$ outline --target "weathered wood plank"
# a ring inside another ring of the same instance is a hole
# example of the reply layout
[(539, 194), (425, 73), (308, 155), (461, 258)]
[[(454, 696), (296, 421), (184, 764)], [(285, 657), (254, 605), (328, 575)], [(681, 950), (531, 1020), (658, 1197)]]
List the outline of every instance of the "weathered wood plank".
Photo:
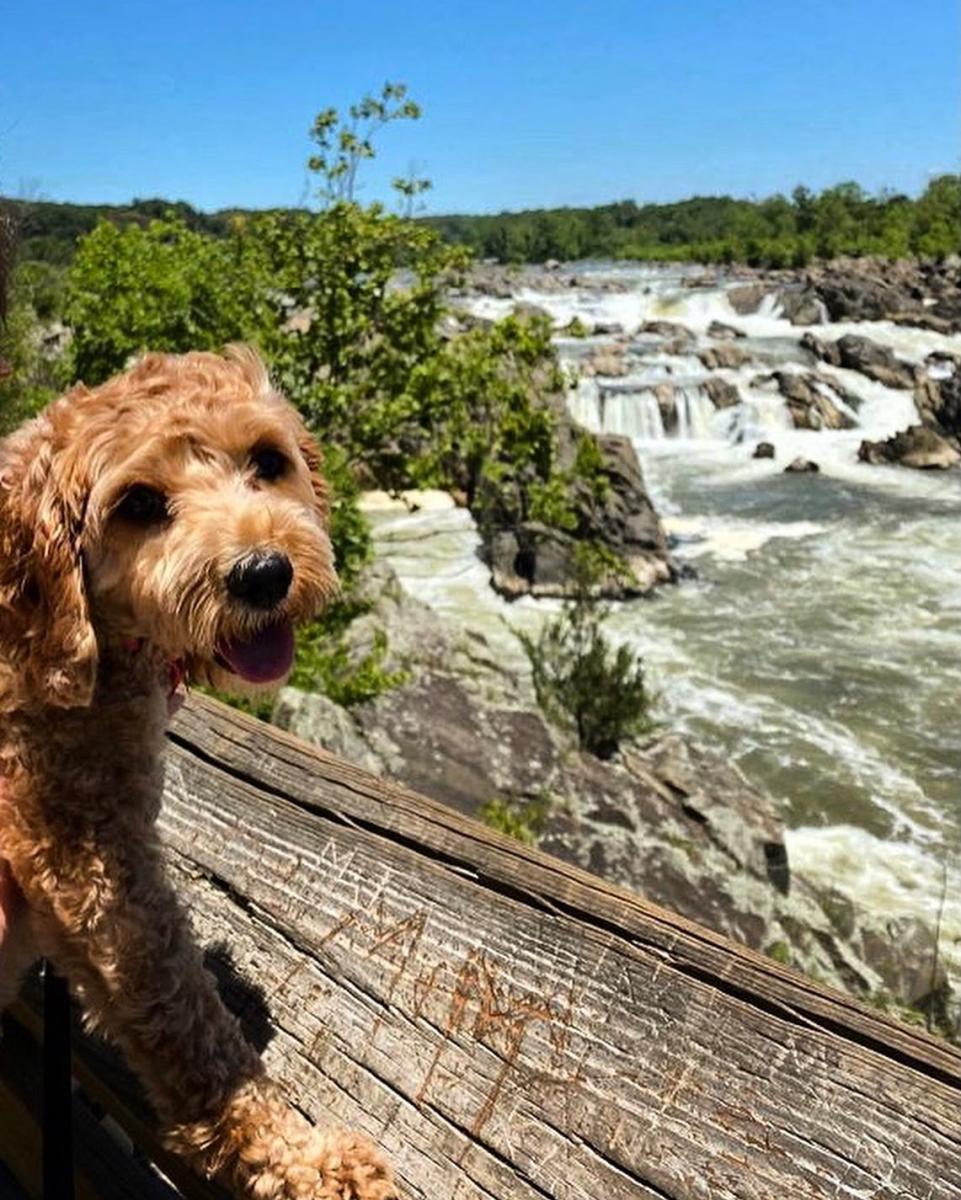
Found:
[(447, 806), (378, 780), (351, 764), (303, 743), (283, 731), (250, 721), (237, 711), (217, 706), (217, 718), (210, 717), (211, 703), (200, 698), (182, 711), (173, 738), (186, 737), (193, 754), (305, 808), (377, 832), (439, 859), (510, 894), (527, 895), (533, 902), (628, 934), (657, 953), (669, 955), (679, 968), (732, 991), (742, 987), (755, 1003), (768, 1000), (776, 1006), (789, 1005), (799, 1020), (830, 1023), (842, 1019), (846, 1036), (856, 1033), (869, 1045), (874, 1040), (927, 1070), (944, 1071), (949, 1081), (958, 1078), (958, 1053), (918, 1030), (865, 1007), (849, 996), (826, 990), (794, 971), (745, 948), (732, 960), (730, 942), (713, 932), (566, 863), (482, 827)]
[(682, 919), (476, 825), (442, 806), (387, 784), (210, 702), (192, 701), (173, 728), (163, 829), (202, 938), (219, 944), (232, 963), (234, 1000), (271, 1037), (265, 1055), (298, 1103), (319, 1120), (331, 1117), (364, 1127), (392, 1154), (410, 1198), (673, 1198), (871, 1197), (875, 1200), (958, 1200), (961, 1196), (961, 1056), (916, 1030), (897, 1024)]

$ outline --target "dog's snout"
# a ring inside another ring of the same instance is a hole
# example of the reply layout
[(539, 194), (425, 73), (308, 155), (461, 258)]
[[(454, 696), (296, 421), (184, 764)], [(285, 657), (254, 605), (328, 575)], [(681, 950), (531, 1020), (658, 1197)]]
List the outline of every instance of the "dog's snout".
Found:
[(258, 552), (246, 556), (235, 563), (227, 577), (227, 589), (232, 596), (255, 608), (268, 609), (273, 607), (287, 596), (293, 577), (293, 568), (288, 556), (278, 552)]

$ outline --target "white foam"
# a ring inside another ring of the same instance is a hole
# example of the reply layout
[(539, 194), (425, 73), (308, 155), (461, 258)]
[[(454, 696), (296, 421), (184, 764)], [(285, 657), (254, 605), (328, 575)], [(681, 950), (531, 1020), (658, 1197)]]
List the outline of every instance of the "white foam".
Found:
[(952, 975), (961, 976), (961, 875), (957, 861), (931, 847), (912, 842), (879, 839), (864, 830), (848, 825), (836, 825), (826, 828), (804, 827), (787, 832), (786, 842), (792, 866), (821, 888), (833, 888), (851, 895), (871, 911), (892, 918), (921, 917), (933, 930), (940, 924), (939, 956)]
[(749, 554), (759, 550), (773, 539), (796, 539), (810, 537), (823, 532), (827, 526), (819, 522), (801, 521), (772, 523), (746, 522), (734, 520), (714, 521), (704, 516), (667, 516), (661, 521), (668, 534), (698, 539), (683, 547), (684, 558), (695, 558), (709, 555), (718, 561), (735, 562), (746, 560)]

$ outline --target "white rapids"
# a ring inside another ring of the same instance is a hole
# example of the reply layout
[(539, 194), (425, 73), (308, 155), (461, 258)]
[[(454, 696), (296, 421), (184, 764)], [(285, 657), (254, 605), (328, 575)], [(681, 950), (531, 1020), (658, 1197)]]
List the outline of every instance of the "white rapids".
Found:
[[(798, 343), (806, 330), (790, 325), (770, 298), (751, 316), (736, 314), (723, 287), (685, 287), (690, 270), (589, 263), (578, 274), (620, 279), (628, 290), (524, 288), (512, 299), (481, 297), (470, 303), (476, 316), (500, 318), (520, 300), (547, 310), (559, 330), (573, 320), (623, 328), (628, 367), (619, 377), (583, 376), (569, 392), (570, 413), (586, 428), (634, 438), (652, 498), (676, 544), (676, 556), (696, 566), (698, 580), (660, 590), (655, 599), (615, 606), (610, 630), (642, 651), (660, 699), (661, 719), (725, 753), (778, 802), (789, 827), (789, 853), (797, 869), (879, 913), (940, 919), (942, 959), (961, 975), (961, 472), (929, 473), (860, 464), (856, 454), (862, 438), (882, 439), (918, 420), (911, 392), (888, 389), (852, 371), (816, 366), (854, 398), (855, 429), (831, 432), (795, 430), (776, 387), (758, 378), (774, 370), (813, 371)], [(460, 510), (384, 515), (376, 521), (377, 544), (419, 596), (462, 623), (480, 627), (510, 654), (522, 654), (509, 626), (535, 624), (557, 605), (526, 601), (509, 606), (491, 591), (470, 518)], [(961, 339), (882, 322), (817, 325), (815, 335), (832, 340), (848, 332), (864, 334), (913, 364), (938, 351), (961, 354)], [(752, 356), (744, 367), (707, 371), (695, 352), (719, 343), (706, 335), (712, 320), (736, 327), (746, 335), (735, 343)], [(685, 326), (695, 337), (678, 355), (633, 336), (642, 322), (667, 320)], [(614, 338), (567, 338), (558, 333), (558, 352), (570, 372)], [(736, 386), (741, 403), (717, 411), (703, 386), (710, 375)], [(678, 418), (669, 432), (654, 389), (671, 386)], [(785, 476), (783, 466), (798, 455), (819, 463), (817, 475)], [(776, 445), (774, 461), (751, 457), (760, 439)]]

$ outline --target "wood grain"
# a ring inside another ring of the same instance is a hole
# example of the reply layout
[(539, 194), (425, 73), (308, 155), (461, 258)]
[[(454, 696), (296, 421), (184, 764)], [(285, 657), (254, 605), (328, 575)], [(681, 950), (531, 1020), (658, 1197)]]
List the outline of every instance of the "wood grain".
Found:
[[(193, 698), (175, 722), (171, 735), (162, 826), (175, 875), (226, 995), (293, 1100), (319, 1122), (346, 1122), (366, 1130), (394, 1158), (407, 1200), (730, 1200), (961, 1200), (961, 1055), (948, 1046), (618, 888), (476, 824), (444, 806), (382, 781), (213, 702)], [(83, 1081), (141, 1145), (156, 1150), (149, 1119), (124, 1073), (91, 1042), (77, 1054)], [(202, 1186), (181, 1181), (193, 1197), (209, 1194)]]
[(633, 896), (234, 713), (202, 701), (189, 706), (174, 728), (163, 823), (173, 862), (191, 899), (201, 937), (229, 945), (235, 970), (259, 990), (276, 1032), (265, 1054), (298, 1101), (320, 1121), (328, 1115), (363, 1126), (395, 1157), (409, 1196), (607, 1198), (916, 1197), (920, 1200), (961, 1197), (961, 1056), (946, 1046)]

